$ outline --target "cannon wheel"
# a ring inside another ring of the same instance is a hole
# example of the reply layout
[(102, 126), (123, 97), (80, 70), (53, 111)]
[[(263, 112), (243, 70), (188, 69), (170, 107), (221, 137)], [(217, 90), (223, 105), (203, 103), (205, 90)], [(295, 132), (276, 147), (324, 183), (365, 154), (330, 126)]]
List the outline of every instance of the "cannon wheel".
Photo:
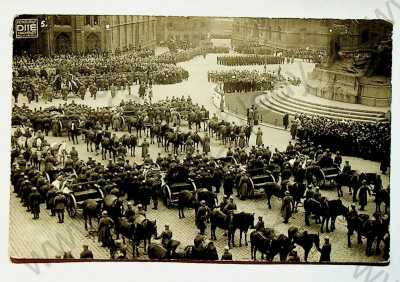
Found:
[(51, 180), (49, 174), (46, 172), (45, 171), (46, 178), (51, 185)]
[(69, 194), (68, 196), (67, 205), (67, 211), (70, 217), (72, 218), (76, 216), (77, 212), (77, 203), (75, 198), (73, 194)]
[(193, 188), (193, 192), (196, 192), (197, 191), (197, 187), (193, 179), (192, 178), (188, 178), (189, 182), (191, 183)]
[(250, 178), (249, 176), (250, 188), (252, 190), (248, 191), (248, 195), (246, 196), (250, 197), (254, 197), (255, 192), (254, 183), (252, 179), (251, 180), (251, 176)]
[(166, 183), (162, 188), (164, 196), (164, 205), (169, 209), (172, 205), (172, 203), (171, 192), (169, 187)]
[(270, 178), (271, 176), (272, 182), (276, 182), (275, 178), (272, 173), (269, 173)]
[(321, 172), (322, 179), (319, 180), (320, 184), (322, 182), (324, 185), (326, 181), (326, 177), (324, 172), (320, 167), (319, 169), (320, 174)]
[(103, 191), (100, 187), (100, 186), (96, 184), (97, 186), (96, 187), (100, 195), (102, 200), (104, 200), (105, 197)]

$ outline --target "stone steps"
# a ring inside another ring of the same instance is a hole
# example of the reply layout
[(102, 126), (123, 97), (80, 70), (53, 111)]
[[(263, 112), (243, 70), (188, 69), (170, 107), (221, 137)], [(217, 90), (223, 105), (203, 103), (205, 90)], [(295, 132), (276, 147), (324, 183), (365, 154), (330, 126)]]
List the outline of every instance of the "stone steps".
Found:
[(316, 103), (303, 101), (289, 96), (281, 92), (274, 92), (257, 97), (257, 102), (263, 107), (275, 112), (282, 114), (289, 113), (289, 115), (303, 114), (310, 115), (315, 115), (328, 118), (367, 122), (376, 122), (384, 119), (384, 113), (377, 111), (371, 111), (355, 109), (346, 109), (335, 106), (321, 105)]
[(299, 106), (317, 110), (323, 110), (328, 112), (337, 113), (345, 113), (345, 114), (350, 112), (356, 115), (361, 116), (381, 118), (384, 114), (384, 112), (380, 111), (368, 110), (364, 109), (346, 108), (340, 107), (333, 105), (319, 104), (315, 102), (302, 100), (294, 96), (290, 96), (286, 93), (282, 92), (273, 93), (278, 97), (289, 102)]

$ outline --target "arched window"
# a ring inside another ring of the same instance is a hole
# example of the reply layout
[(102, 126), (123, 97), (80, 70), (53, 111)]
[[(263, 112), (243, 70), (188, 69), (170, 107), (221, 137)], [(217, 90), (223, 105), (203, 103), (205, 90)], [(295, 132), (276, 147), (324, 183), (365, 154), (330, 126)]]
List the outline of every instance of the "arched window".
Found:
[(90, 25), (90, 18), (92, 17), (88, 16), (85, 16), (85, 25)]
[(100, 45), (101, 41), (99, 35), (94, 33), (92, 33), (88, 35), (86, 39), (86, 48), (88, 52), (99, 52), (100, 50)]
[(56, 53), (61, 54), (70, 53), (72, 48), (72, 45), (70, 35), (66, 33), (59, 33), (55, 39), (55, 49)]
[(369, 32), (368, 30), (364, 30), (363, 32), (362, 30), (361, 37), (361, 43), (367, 43), (369, 40)]

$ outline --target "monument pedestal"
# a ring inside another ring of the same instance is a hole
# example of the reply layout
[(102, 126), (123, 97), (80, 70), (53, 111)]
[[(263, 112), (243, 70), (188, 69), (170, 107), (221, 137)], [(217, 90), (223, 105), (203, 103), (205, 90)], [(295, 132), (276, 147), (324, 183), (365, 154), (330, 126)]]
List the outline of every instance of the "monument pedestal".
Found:
[(305, 85), (307, 93), (326, 99), (349, 103), (380, 107), (389, 107), (391, 98), (391, 87), (390, 80), (384, 77), (366, 77), (359, 74), (355, 74), (342, 71), (326, 69), (317, 66), (309, 76)]

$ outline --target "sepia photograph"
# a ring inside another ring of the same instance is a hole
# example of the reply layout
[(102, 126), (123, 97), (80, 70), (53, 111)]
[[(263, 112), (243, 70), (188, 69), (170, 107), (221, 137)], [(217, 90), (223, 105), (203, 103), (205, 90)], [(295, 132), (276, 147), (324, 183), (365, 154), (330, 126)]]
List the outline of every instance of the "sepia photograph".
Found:
[(288, 18), (244, 17), (80, 14), (18, 14), (12, 22), (12, 87), (11, 111), (11, 128), (3, 136), (11, 138), (10, 155), (10, 180), (7, 189), (9, 197), (9, 258), (16, 263), (48, 262), (127, 261), (266, 264), (351, 264), (388, 265), (390, 260), (390, 217), (392, 46), (393, 22), (383, 19)]

